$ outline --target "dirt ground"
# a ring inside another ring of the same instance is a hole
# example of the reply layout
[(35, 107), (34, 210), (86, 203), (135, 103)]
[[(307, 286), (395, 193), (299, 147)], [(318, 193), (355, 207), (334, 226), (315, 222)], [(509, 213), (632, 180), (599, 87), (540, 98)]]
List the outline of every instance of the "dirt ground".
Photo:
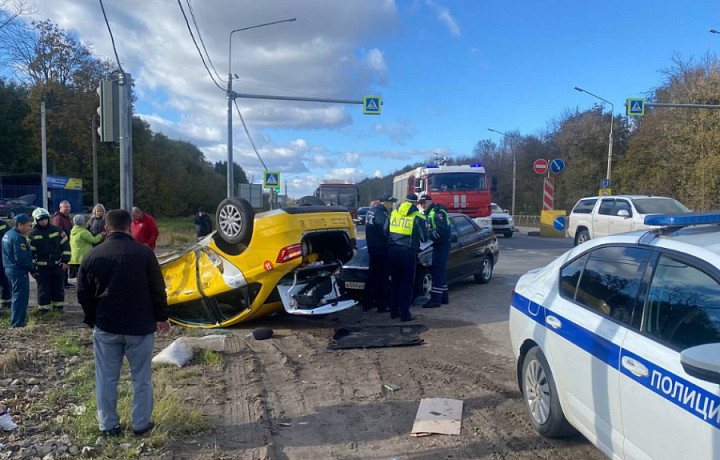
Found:
[[(476, 325), (454, 320), (421, 317), (414, 322), (429, 327), (421, 336), (425, 342), (418, 346), (373, 349), (327, 350), (335, 327), (396, 324), (387, 314), (365, 313), (356, 307), (337, 314), (317, 318), (274, 316), (235, 328), (206, 331), (229, 335), (223, 370), (184, 387), (185, 399), (200, 405), (204, 414), (212, 421), (214, 428), (157, 453), (156, 458), (197, 459), (470, 459), (604, 458), (599, 452), (579, 435), (565, 440), (550, 440), (539, 437), (528, 424), (514, 375), (512, 359), (483, 351), (484, 336)], [(455, 398), (464, 402), (460, 436), (437, 435), (415, 438), (410, 433), (421, 398)], [(84, 327), (74, 291), (68, 290), (65, 324), (57, 325), (58, 333)], [(32, 346), (32, 337), (13, 331), (3, 331), (2, 349)], [(258, 341), (247, 334), (260, 325), (270, 327), (275, 331), (271, 340)], [(176, 325), (171, 335), (159, 339), (156, 351), (189, 331)], [(51, 375), (38, 375), (45, 385), (62, 384), (62, 372)], [(399, 390), (392, 392), (383, 389), (383, 383), (399, 386)], [(2, 442), (12, 449), (13, 438), (3, 435)], [(19, 425), (32, 426), (32, 421), (19, 419)], [(145, 453), (142, 458), (155, 458)]]

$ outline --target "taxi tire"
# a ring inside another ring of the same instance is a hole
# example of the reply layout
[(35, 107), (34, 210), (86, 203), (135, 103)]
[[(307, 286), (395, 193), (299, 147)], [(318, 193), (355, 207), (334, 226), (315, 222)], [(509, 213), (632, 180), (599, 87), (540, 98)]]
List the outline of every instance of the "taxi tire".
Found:
[(216, 214), (216, 221), (217, 233), (224, 242), (232, 245), (243, 244), (247, 245), (251, 239), (253, 230), (254, 214), (253, 208), (247, 200), (240, 198), (225, 198), (218, 206)]
[[(565, 437), (573, 434), (577, 431), (570, 424), (565, 417), (559, 400), (556, 385), (549, 365), (544, 355), (539, 347), (535, 346), (528, 351), (523, 360), (521, 380), (523, 398), (523, 402), (526, 408), (531, 424), (538, 432), (541, 436), (552, 438)], [(543, 424), (536, 420), (532, 413), (528, 400), (528, 394), (526, 390), (526, 375), (531, 365), (539, 367), (544, 375), (549, 396), (549, 414), (547, 419)]]

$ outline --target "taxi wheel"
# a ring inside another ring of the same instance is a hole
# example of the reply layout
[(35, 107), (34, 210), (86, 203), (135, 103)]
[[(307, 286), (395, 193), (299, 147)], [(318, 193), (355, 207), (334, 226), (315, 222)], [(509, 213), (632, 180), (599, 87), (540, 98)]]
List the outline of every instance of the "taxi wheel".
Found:
[(557, 393), (557, 389), (547, 361), (540, 348), (536, 346), (529, 350), (523, 361), (521, 381), (522, 385), (523, 400), (532, 425), (542, 436), (554, 438), (567, 436), (572, 434), (576, 431), (567, 421), (562, 410)]
[(577, 233), (575, 239), (575, 246), (576, 246), (590, 240), (589, 233), (587, 230), (582, 230), (578, 232)]
[(253, 229), (254, 212), (249, 202), (240, 198), (227, 198), (219, 204), (216, 214), (217, 232), (224, 242), (231, 244), (248, 244), (251, 238)]
[(475, 281), (480, 284), (487, 284), (490, 280), (492, 276), (493, 268), (492, 260), (488, 257), (484, 256), (481, 261), (480, 273), (474, 275)]

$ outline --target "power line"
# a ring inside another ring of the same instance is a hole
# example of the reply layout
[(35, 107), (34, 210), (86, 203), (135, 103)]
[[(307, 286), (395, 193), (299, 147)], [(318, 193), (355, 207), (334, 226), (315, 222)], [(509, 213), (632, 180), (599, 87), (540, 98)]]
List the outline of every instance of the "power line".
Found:
[(203, 64), (207, 71), (210, 77), (213, 82), (221, 91), (225, 92), (227, 90), (219, 85), (210, 71), (202, 53), (198, 45), (187, 17), (182, 5), (181, 0), (177, 0), (181, 11), (186, 23), (189, 32), (193, 42), (199, 54)]
[(110, 35), (111, 40), (114, 53), (118, 67), (123, 75), (126, 75), (121, 65), (118, 55), (112, 31), (108, 21), (108, 19), (104, 8), (103, 1), (99, 0), (105, 22)]
[(238, 114), (243, 126), (250, 143), (257, 156), (259, 160), (263, 166), (265, 171), (269, 170), (268, 169), (261, 157), (252, 139), (243, 117), (240, 111), (236, 100), (233, 100)]
[(186, 0), (187, 5), (196, 30), (201, 44), (210, 65), (210, 66), (219, 80), (224, 84), (225, 83), (219, 74), (216, 70), (212, 62), (209, 54), (204, 43), (199, 26), (196, 20), (192, 6), (190, 0)]

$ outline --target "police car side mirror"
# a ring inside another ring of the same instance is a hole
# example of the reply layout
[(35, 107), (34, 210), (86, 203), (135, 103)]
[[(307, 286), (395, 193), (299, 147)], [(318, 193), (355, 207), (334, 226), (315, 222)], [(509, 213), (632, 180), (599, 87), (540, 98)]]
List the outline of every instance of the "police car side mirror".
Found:
[(693, 347), (682, 351), (680, 355), (681, 364), (686, 373), (691, 376), (702, 380), (720, 385), (720, 343), (712, 343)]
[(450, 242), (457, 242), (458, 240), (458, 235), (454, 233), (451, 233), (450, 238)]

